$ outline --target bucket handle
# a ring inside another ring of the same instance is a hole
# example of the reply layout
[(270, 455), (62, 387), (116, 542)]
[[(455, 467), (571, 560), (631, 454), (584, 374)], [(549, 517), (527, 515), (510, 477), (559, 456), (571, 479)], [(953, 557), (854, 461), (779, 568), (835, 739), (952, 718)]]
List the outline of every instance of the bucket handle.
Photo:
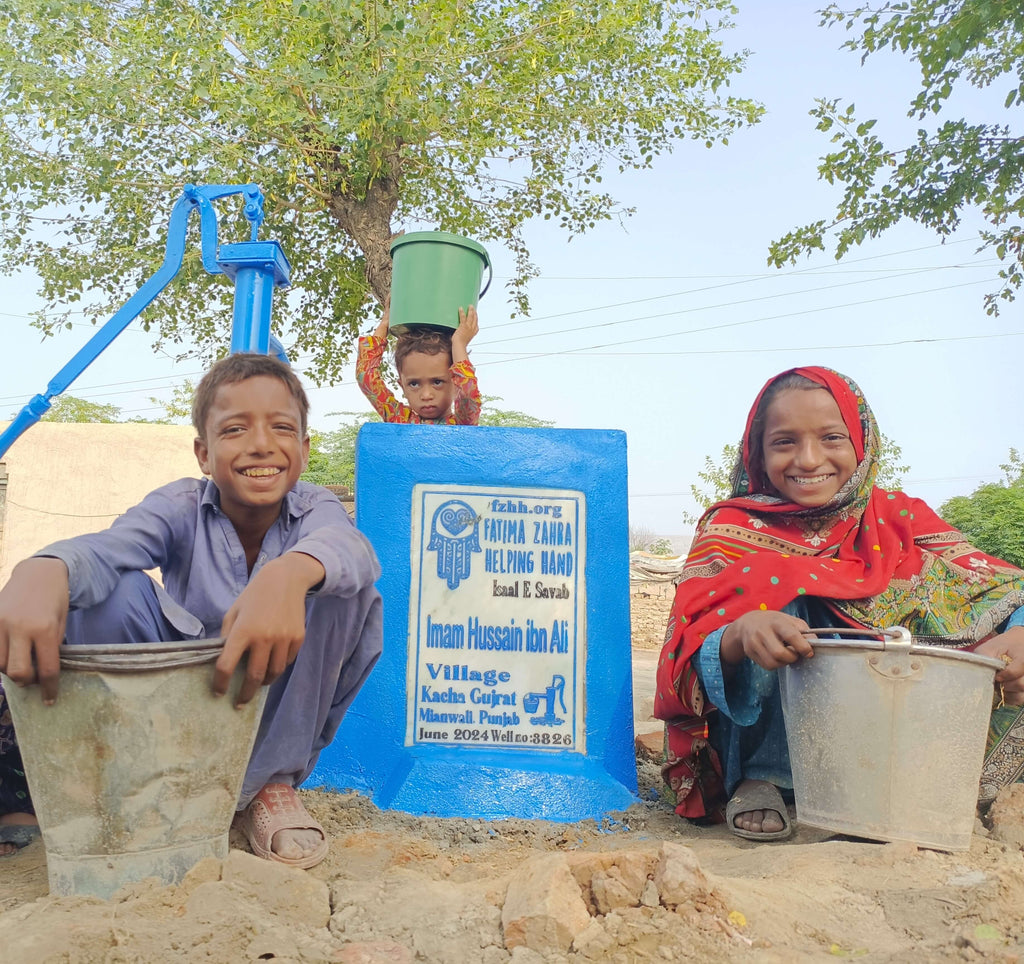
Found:
[(488, 277), (487, 282), (479, 293), (478, 298), (482, 298), (486, 293), (490, 286), (493, 279), (493, 268), (488, 256), (484, 251), (484, 262), (488, 272)]
[(876, 628), (866, 627), (862, 629), (858, 628), (831, 627), (811, 628), (801, 632), (805, 635), (829, 634), (834, 635), (856, 637), (882, 637), (884, 649), (900, 652), (908, 652), (913, 641), (913, 637), (905, 627), (897, 626), (886, 628)]

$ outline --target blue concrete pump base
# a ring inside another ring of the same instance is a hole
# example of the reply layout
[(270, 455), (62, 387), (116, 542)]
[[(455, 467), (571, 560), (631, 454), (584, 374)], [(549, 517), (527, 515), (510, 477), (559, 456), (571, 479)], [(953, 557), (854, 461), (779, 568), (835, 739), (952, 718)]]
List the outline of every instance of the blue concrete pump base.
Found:
[[(361, 428), (356, 445), (356, 523), (374, 545), (384, 573), (378, 583), (384, 602), (384, 650), (381, 658), (349, 710), (332, 744), (324, 749), (307, 786), (360, 792), (381, 808), (421, 815), (491, 819), (520, 818), (570, 822), (607, 817), (637, 803), (629, 610), (626, 438), (620, 431), (468, 427), (369, 423)], [(462, 671), (485, 665), (504, 675), (508, 705), (481, 704), (477, 696), (502, 692), (502, 684), (472, 691)], [(523, 644), (501, 647), (474, 633), (472, 625), (484, 623), (489, 631), (519, 633)], [(454, 720), (461, 712), (493, 742), (467, 744), (466, 724), (423, 720)], [(550, 648), (529, 645), (542, 626), (548, 626)], [(440, 702), (423, 709), (428, 689)], [(555, 733), (573, 748), (552, 747)], [(563, 529), (543, 527), (554, 519), (563, 520)], [(515, 733), (520, 744), (498, 739)], [(557, 641), (554, 626), (568, 628)], [(529, 564), (529, 578), (515, 566)], [(433, 634), (450, 633), (443, 643)]]

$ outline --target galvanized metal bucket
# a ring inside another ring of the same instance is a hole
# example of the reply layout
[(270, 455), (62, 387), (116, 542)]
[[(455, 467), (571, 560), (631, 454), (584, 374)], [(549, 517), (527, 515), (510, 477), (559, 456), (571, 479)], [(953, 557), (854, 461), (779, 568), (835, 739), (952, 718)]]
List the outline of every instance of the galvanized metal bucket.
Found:
[(44, 706), (37, 686), (21, 688), (4, 677), (4, 685), (46, 851), (50, 894), (109, 897), (124, 884), (154, 876), (166, 884), (177, 883), (200, 858), (227, 856), (229, 831), (266, 698), (266, 688), (239, 710), (233, 704), (245, 674), (240, 666), (225, 697), (212, 695), (213, 664), (223, 647), (223, 639), (178, 643), (62, 647), (59, 695), (55, 705)]
[(898, 628), (875, 631), (820, 629), (811, 632), (862, 638), (819, 639), (813, 643), (815, 655), (779, 670), (798, 822), (876, 841), (908, 841), (927, 848), (949, 851), (968, 850), (973, 830), (993, 693), (994, 675), (1003, 665), (1000, 660), (954, 649), (915, 643), (906, 629)]

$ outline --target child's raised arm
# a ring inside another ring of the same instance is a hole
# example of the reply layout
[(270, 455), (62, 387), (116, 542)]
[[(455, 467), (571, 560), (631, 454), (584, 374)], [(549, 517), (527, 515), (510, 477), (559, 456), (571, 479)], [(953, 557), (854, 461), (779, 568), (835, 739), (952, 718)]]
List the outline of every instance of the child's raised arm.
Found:
[(467, 311), (460, 307), (459, 312), (460, 325), (452, 335), (452, 364), (468, 360), (468, 344), (479, 330), (477, 310), (472, 304)]
[(382, 317), (377, 327), (373, 333), (373, 337), (378, 338), (387, 339), (389, 332), (389, 300), (384, 306)]

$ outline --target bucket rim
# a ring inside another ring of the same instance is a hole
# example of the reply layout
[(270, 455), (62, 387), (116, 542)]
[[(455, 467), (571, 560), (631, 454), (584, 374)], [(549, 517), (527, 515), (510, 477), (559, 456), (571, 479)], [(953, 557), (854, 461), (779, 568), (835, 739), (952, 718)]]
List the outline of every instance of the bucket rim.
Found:
[(489, 257), (485, 248), (481, 243), (473, 239), (450, 232), (430, 230), (406, 233), (396, 237), (390, 242), (389, 251), (393, 258), (395, 249), (404, 244), (427, 241), (434, 241), (451, 244), (469, 249), (481, 256), (486, 264), (490, 265)]
[(197, 640), (167, 641), (121, 644), (91, 644), (61, 645), (59, 650), (60, 666), (62, 670), (93, 672), (140, 672), (153, 671), (212, 662), (218, 657), (225, 644), (225, 638), (207, 638)]
[[(909, 653), (918, 656), (930, 656), (967, 662), (997, 670), (1002, 669), (1004, 664), (1000, 659), (964, 650), (918, 642), (913, 642), (909, 648)], [(845, 650), (886, 652), (898, 652), (881, 640), (861, 639), (818, 639), (812, 643), (816, 656), (819, 650), (832, 651)]]

